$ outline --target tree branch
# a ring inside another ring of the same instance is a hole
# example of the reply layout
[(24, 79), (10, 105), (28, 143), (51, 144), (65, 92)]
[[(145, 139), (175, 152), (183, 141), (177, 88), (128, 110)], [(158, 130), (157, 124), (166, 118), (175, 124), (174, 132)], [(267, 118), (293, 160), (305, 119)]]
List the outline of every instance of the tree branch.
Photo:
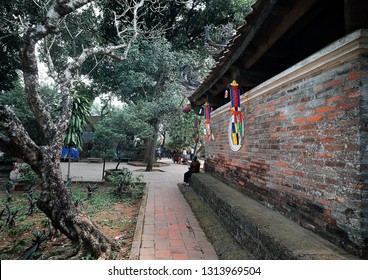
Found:
[[(56, 33), (61, 19), (68, 14), (73, 12), (79, 8), (91, 2), (93, 0), (54, 0), (53, 3), (48, 11), (43, 24), (41, 23), (36, 26), (36, 28), (28, 28), (21, 45), (20, 52), (25, 88), (27, 99), (32, 111), (35, 115), (45, 137), (49, 143), (56, 143), (64, 132), (66, 130), (60, 130), (55, 126), (50, 113), (41, 97), (40, 92), (38, 69), (38, 64), (36, 54), (36, 45), (39, 40), (41, 40), (50, 34)], [(64, 115), (69, 117), (66, 121), (68, 123), (71, 114), (70, 98), (63, 98), (64, 111)], [(68, 95), (70, 87), (66, 89)]]
[(16, 157), (23, 159), (28, 163), (33, 166), (37, 166), (38, 158), (40, 154), (40, 149), (34, 142), (30, 137), (21, 122), (9, 108), (3, 105), (0, 105), (0, 150), (5, 151), (10, 155)]
[[(105, 55), (117, 60), (125, 60), (132, 45), (136, 40), (139, 33), (138, 21), (139, 15), (139, 9), (143, 7), (145, 0), (134, 1), (134, 6), (126, 9), (123, 14), (116, 16), (115, 14), (115, 23), (118, 33), (118, 35), (122, 41), (122, 43), (118, 45), (101, 47), (100, 46), (84, 49), (80, 55), (69, 63), (63, 74), (63, 77), (61, 85), (62, 99), (62, 112), (57, 122), (58, 131), (65, 131), (67, 128), (69, 117), (70, 119), (70, 113), (68, 109), (70, 106), (69, 92), (72, 87), (74, 74), (90, 56), (97, 55), (95, 54)], [(122, 17), (130, 11), (133, 13), (132, 27), (128, 29), (124, 29), (123, 31), (119, 31), (119, 23), (117, 19)], [(123, 54), (119, 55), (114, 51), (124, 49)]]
[(54, 36), (50, 45), (48, 47), (48, 44), (47, 37), (44, 38), (44, 52), (46, 56), (48, 69), (49, 74), (54, 81), (60, 82), (52, 59), (50, 51), (55, 41), (56, 37)]

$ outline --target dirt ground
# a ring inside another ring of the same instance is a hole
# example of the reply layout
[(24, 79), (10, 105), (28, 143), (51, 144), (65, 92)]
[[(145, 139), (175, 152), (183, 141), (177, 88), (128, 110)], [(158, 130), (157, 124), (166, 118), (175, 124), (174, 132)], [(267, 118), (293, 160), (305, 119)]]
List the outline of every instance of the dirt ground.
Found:
[[(120, 249), (120, 253), (116, 257), (116, 259), (128, 259), (134, 234), (141, 201), (141, 198), (121, 198), (114, 194), (115, 187), (108, 183), (99, 184), (91, 198), (87, 199), (87, 189), (85, 184), (74, 184), (70, 187), (74, 201), (87, 213), (105, 235), (116, 241)], [(12, 260), (20, 258), (32, 244), (35, 238), (34, 234), (35, 228), (40, 233), (43, 229), (47, 234), (48, 230), (48, 219), (41, 211), (35, 208), (33, 214), (29, 214), (29, 210), (30, 204), (25, 193), (21, 191), (12, 192), (12, 197), (8, 203), (6, 192), (0, 191), (0, 211), (4, 210), (0, 220), (0, 259), (4, 260), (8, 259)], [(64, 235), (56, 234), (53, 239), (47, 238), (42, 244), (37, 252), (33, 255), (33, 259), (41, 259), (47, 254), (51, 253), (57, 256), (58, 252), (71, 245), (69, 241)], [(17, 211), (14, 221), (14, 225), (9, 227), (6, 222), (9, 216), (9, 211), (13, 213)], [(82, 259), (90, 259), (91, 255), (86, 255)], [(9, 210), (5, 208), (8, 204)]]
[(242, 247), (240, 245), (230, 234), (215, 214), (205, 203), (194, 191), (191, 186), (187, 186), (179, 185), (179, 189), (180, 189), (191, 208), (199, 223), (206, 235), (209, 241), (213, 244), (219, 259), (226, 260), (253, 260), (254, 258), (251, 253), (250, 253)]

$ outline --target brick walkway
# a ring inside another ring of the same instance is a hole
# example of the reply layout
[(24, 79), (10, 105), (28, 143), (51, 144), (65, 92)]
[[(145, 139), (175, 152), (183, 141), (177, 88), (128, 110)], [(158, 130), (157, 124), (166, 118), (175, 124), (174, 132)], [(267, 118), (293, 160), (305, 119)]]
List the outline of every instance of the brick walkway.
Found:
[[(142, 202), (142, 206), (137, 223), (137, 227), (131, 252), (130, 259), (151, 260), (198, 260), (202, 259), (211, 260), (218, 259), (215, 251), (212, 245), (207, 239), (203, 231), (199, 225), (190, 208), (178, 187), (177, 183), (182, 181), (184, 172), (187, 170), (187, 166), (175, 164), (170, 160), (162, 160), (170, 165), (155, 168), (159, 168), (162, 172), (141, 172), (142, 167), (132, 166), (125, 163), (120, 165), (119, 168), (126, 167), (133, 171), (135, 175), (143, 174), (145, 183), (147, 181), (147, 195)], [(72, 163), (71, 176), (78, 180), (101, 181), (102, 164), (94, 163), (83, 163)], [(67, 169), (66, 163), (61, 163), (64, 177)], [(115, 168), (116, 163), (108, 163), (106, 168)]]
[[(148, 194), (146, 206), (138, 258), (147, 260), (154, 259), (166, 260), (211, 259), (218, 259), (212, 245), (208, 241), (181, 193), (174, 182), (166, 182), (158, 182), (150, 183), (148, 187)], [(132, 255), (132, 258), (136, 257)]]

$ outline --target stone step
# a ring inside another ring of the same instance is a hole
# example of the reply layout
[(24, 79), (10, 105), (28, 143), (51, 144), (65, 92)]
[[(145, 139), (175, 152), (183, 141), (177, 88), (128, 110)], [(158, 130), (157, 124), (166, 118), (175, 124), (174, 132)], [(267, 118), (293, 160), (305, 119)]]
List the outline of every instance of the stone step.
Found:
[(206, 173), (198, 173), (192, 175), (191, 184), (194, 190), (214, 212), (230, 233), (239, 243), (257, 259), (317, 260), (358, 259), (360, 258), (350, 254), (318, 235), (292, 221), (281, 214), (265, 206), (234, 189)]

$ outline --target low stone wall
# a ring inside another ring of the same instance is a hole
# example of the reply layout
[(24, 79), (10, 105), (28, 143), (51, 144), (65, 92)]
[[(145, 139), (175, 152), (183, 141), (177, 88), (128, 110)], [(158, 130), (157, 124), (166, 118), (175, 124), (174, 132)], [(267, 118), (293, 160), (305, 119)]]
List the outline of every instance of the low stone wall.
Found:
[(257, 259), (282, 259), (293, 260), (297, 259), (322, 260), (345, 259), (359, 259), (326, 240), (295, 223), (278, 213), (266, 207), (244, 195), (211, 176), (205, 173), (192, 174), (191, 183), (194, 190), (203, 201), (211, 208), (233, 237), (238, 241), (241, 246), (252, 254)]

